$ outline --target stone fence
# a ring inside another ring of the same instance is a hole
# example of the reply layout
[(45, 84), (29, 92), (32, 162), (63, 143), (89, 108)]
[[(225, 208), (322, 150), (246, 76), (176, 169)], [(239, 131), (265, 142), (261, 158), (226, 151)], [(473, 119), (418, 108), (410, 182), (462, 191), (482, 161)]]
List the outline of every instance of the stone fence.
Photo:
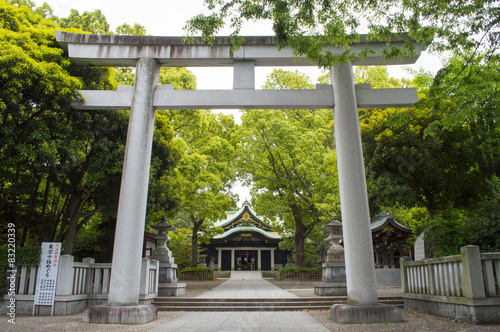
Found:
[(276, 279), (281, 280), (301, 280), (306, 281), (310, 280), (315, 281), (320, 281), (322, 278), (322, 272), (286, 272), (284, 273), (278, 272), (276, 276)]
[[(107, 303), (111, 271), (111, 263), (97, 263), (91, 258), (86, 258), (79, 262), (74, 262), (74, 257), (70, 255), (60, 255), (54, 307), (54, 315), (66, 315), (82, 311), (89, 306)], [(17, 272), (15, 300), (16, 306), (16, 314), (32, 315), (33, 311), (33, 306), (37, 276), (38, 266), (18, 265)], [(158, 293), (159, 264), (157, 260), (142, 259), (139, 303), (151, 303)], [(34, 314), (45, 315), (51, 315), (51, 306), (37, 306)], [(11, 297), (4, 294), (1, 303), (0, 313), (4, 314)]]
[(500, 324), (500, 253), (480, 253), (478, 246), (466, 246), (461, 248), (461, 255), (452, 256), (412, 261), (407, 257), (402, 257), (400, 261), (401, 270), (402, 288), (406, 309), (447, 317), (475, 324)]
[(204, 273), (198, 272), (179, 272), (178, 280), (185, 281), (210, 281), (217, 280), (217, 272), (208, 272)]

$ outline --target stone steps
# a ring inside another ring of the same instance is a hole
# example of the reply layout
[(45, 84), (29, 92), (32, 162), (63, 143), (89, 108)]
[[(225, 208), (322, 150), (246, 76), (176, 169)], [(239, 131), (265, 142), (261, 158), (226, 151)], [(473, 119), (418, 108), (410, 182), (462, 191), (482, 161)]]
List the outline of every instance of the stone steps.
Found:
[[(291, 311), (314, 310), (326, 310), (330, 309), (332, 305), (339, 303), (347, 303), (347, 297), (309, 297), (287, 298), (187, 298), (158, 297), (153, 303), (160, 311)], [(404, 304), (402, 297), (379, 297), (379, 302), (403, 308)]]

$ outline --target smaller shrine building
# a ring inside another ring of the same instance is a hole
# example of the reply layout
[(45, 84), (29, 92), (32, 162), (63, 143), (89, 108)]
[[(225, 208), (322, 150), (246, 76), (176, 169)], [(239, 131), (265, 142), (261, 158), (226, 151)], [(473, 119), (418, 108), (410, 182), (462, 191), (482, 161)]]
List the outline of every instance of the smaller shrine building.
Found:
[(408, 256), (411, 251), (406, 252), (408, 248), (405, 248), (405, 240), (411, 236), (412, 230), (396, 221), (392, 213), (388, 209), (372, 219), (371, 222), (371, 229), (374, 253), (375, 267), (378, 268), (399, 268), (399, 258), (403, 256)]

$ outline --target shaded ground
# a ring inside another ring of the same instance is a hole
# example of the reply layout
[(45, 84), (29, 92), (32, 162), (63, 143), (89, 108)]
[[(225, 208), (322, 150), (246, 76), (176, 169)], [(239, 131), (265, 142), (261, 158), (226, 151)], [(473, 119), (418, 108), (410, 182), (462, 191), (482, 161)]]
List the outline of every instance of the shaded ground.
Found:
[(214, 288), (215, 287), (226, 281), (228, 279), (218, 279), (214, 281), (178, 281), (181, 283), (186, 283), (186, 294), (180, 297), (194, 297), (199, 295)]
[[(49, 332), (70, 331), (75, 332), (114, 331), (137, 332), (148, 331), (184, 313), (185, 312), (170, 312), (160, 311), (158, 314), (158, 319), (149, 323), (140, 325), (94, 324), (84, 323), (82, 319), (82, 313), (64, 316), (16, 316), (15, 325), (8, 323), (9, 316), (5, 315), (0, 316), (0, 331), (5, 332), (15, 331), (30, 332)], [(187, 284), (186, 293), (183, 297), (194, 297), (217, 286), (228, 279), (220, 279), (215, 281), (179, 281)]]
[[(403, 323), (377, 324), (362, 324), (346, 325), (334, 323), (330, 318), (329, 311), (309, 311), (308, 313), (315, 319), (331, 331), (345, 332), (372, 331), (382, 332), (419, 331), (431, 331), (435, 332), (446, 331), (468, 331), (472, 332), (485, 331), (500, 331), (500, 325), (474, 325), (445, 318), (406, 310), (402, 310), (403, 314)], [(318, 281), (275, 280), (274, 280), (267, 279), (268, 281), (283, 289), (285, 289), (299, 296), (314, 296), (313, 283)], [(382, 287), (378, 289), (379, 295), (394, 296), (401, 295), (401, 291), (399, 287)]]
[(410, 332), (421, 331), (443, 332), (460, 331), (476, 332), (483, 331), (500, 331), (500, 325), (476, 325), (460, 322), (445, 318), (430, 315), (402, 310), (403, 314), (403, 323), (361, 324), (345, 325), (332, 322), (329, 315), (329, 311), (314, 311), (308, 312), (311, 316), (331, 331), (342, 332), (361, 332), (365, 331), (388, 332), (399, 332), (406, 331)]
[[(500, 325), (473, 325), (445, 318), (403, 310), (403, 316), (404, 322), (400, 323), (380, 324), (365, 324), (343, 325), (334, 323), (330, 320), (329, 311), (308, 311), (311, 316), (331, 331), (346, 332), (355, 332), (374, 331), (378, 332), (415, 331), (468, 331), (472, 332), (493, 331), (500, 331)], [(81, 313), (65, 316), (17, 316), (15, 325), (8, 323), (8, 316), (4, 315), (0, 318), (0, 331), (21, 331), (34, 332), (49, 331), (53, 332), (60, 331), (84, 332), (103, 331), (120, 331), (131, 332), (148, 331), (184, 313), (185, 312), (168, 312), (160, 311), (158, 320), (142, 325), (107, 325), (83, 323)], [(313, 286), (311, 281), (281, 281), (267, 279), (279, 287), (293, 292), (300, 296), (310, 296)], [(227, 279), (220, 279), (216, 281), (187, 281), (186, 297), (193, 297), (201, 294), (206, 291), (210, 290), (225, 281)], [(385, 289), (384, 291), (394, 291), (394, 289)]]

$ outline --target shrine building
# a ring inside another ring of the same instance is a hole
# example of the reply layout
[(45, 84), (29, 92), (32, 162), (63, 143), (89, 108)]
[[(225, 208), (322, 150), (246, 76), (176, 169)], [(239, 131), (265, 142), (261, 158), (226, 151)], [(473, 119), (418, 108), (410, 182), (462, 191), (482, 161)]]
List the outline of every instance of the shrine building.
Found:
[(203, 248), (207, 256), (207, 262), (213, 261), (216, 269), (220, 271), (241, 270), (258, 270), (271, 271), (276, 270), (284, 266), (289, 252), (285, 251), (279, 249), (279, 242), (282, 240), (277, 231), (267, 224), (259, 217), (255, 213), (250, 206), (249, 202), (245, 201), (239, 211), (227, 211), (227, 219), (217, 222), (215, 226), (223, 229), (224, 233), (216, 236), (210, 240), (210, 244)]
[(412, 233), (411, 229), (398, 223), (390, 212), (387, 210), (371, 219), (371, 229), (374, 252), (375, 264), (375, 268), (399, 268), (399, 258), (403, 256), (408, 256), (411, 251), (405, 253), (405, 241)]

